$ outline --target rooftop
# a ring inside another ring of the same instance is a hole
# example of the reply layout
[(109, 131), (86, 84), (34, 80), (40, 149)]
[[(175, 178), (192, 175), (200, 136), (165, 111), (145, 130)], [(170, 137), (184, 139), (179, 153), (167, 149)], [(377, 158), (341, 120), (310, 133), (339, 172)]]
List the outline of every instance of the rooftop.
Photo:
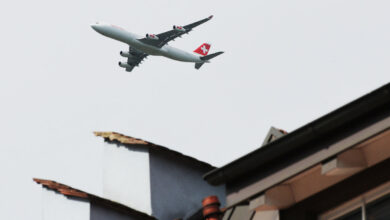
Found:
[(36, 183), (47, 189), (55, 191), (69, 198), (75, 198), (97, 203), (102, 204), (120, 212), (130, 215), (135, 215), (140, 217), (140, 219), (151, 220), (156, 220), (156, 218), (147, 214), (131, 208), (115, 202), (89, 193), (85, 192), (57, 182), (50, 180), (36, 178), (32, 178)]
[(110, 143), (119, 143), (125, 145), (130, 145), (134, 147), (143, 147), (145, 148), (163, 152), (168, 153), (175, 156), (204, 167), (211, 170), (211, 169), (215, 169), (215, 167), (208, 163), (199, 160), (193, 157), (185, 155), (179, 152), (175, 151), (163, 146), (157, 145), (153, 143), (140, 139), (129, 136), (124, 135), (116, 132), (99, 132), (95, 131), (94, 134), (99, 137), (103, 137), (105, 141), (109, 142)]
[(271, 142), (244, 156), (220, 168), (211, 171), (204, 176), (204, 179), (213, 185), (218, 185), (233, 181), (239, 178), (255, 172), (259, 173), (271, 169), (276, 169), (281, 167), (281, 160), (284, 167), (289, 165), (286, 161), (291, 159), (294, 155), (301, 154), (299, 155), (308, 154), (320, 149), (315, 147), (316, 143), (335, 140), (361, 127), (367, 126), (375, 121), (388, 116), (390, 111), (390, 83), (387, 84), (356, 100), (351, 102), (304, 126)]

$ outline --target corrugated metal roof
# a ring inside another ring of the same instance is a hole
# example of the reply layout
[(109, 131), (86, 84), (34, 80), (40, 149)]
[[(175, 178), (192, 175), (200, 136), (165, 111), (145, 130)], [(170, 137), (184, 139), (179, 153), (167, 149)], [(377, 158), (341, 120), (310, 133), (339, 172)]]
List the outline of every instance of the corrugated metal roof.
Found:
[(93, 202), (99, 203), (109, 207), (112, 209), (125, 213), (129, 215), (136, 215), (140, 217), (143, 219), (152, 220), (156, 220), (156, 218), (147, 214), (131, 208), (104, 198), (88, 193), (54, 181), (50, 180), (35, 178), (32, 180), (41, 185), (45, 188), (55, 191), (68, 197), (83, 199)]
[(210, 169), (215, 169), (215, 167), (211, 165), (210, 164), (199, 160), (190, 156), (185, 155), (181, 153), (162, 146), (140, 139), (128, 136), (115, 132), (96, 132), (95, 130), (94, 134), (99, 137), (104, 137), (105, 141), (112, 142), (118, 142), (124, 145), (129, 145), (141, 147), (146, 147), (150, 149), (162, 151), (169, 153), (176, 156), (206, 167)]

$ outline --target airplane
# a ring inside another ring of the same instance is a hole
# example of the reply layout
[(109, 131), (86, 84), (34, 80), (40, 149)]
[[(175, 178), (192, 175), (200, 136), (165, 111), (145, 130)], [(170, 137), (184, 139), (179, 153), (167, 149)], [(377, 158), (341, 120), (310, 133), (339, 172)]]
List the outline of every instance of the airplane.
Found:
[(180, 26), (174, 25), (172, 30), (158, 34), (146, 34), (145, 38), (129, 32), (119, 27), (105, 23), (99, 22), (90, 25), (95, 31), (107, 37), (120, 41), (129, 45), (129, 51), (120, 51), (120, 56), (127, 58), (127, 62), (119, 62), (119, 66), (123, 68), (128, 72), (132, 71), (134, 67), (139, 65), (148, 55), (163, 56), (178, 61), (195, 63), (195, 68), (198, 69), (205, 63), (209, 63), (209, 60), (223, 53), (222, 51), (207, 55), (211, 45), (207, 43), (203, 44), (194, 51), (202, 56), (197, 56), (179, 49), (169, 46), (167, 43), (185, 34), (188, 34), (194, 28), (210, 20), (214, 16), (210, 16), (206, 18), (184, 26)]

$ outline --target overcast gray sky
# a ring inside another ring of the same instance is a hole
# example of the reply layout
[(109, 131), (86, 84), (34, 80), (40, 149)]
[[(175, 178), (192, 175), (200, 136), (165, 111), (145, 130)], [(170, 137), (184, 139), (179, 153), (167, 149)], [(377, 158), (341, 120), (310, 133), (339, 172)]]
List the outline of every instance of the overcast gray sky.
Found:
[[(146, 1), (117, 0), (113, 1), (91, 1), (16, 0), (0, 2), (1, 41), (0, 90), (0, 132), (1, 136), (0, 155), (1, 186), (0, 191), (0, 219), (40, 219), (40, 187), (32, 182), (31, 177), (51, 178), (97, 194), (101, 193), (101, 171), (102, 140), (93, 136), (92, 131), (115, 131), (163, 145), (218, 166), (225, 164), (259, 147), (270, 126), (274, 126), (291, 131), (388, 82), (390, 78), (390, 25), (389, 1), (330, 0), (324, 1), (303, 0), (287, 1), (275, 0), (263, 1), (184, 1), (180, 0)], [(104, 37), (91, 29), (89, 25), (96, 21), (103, 21), (118, 25), (136, 34), (157, 33), (172, 29), (172, 25), (184, 25), (211, 15), (215, 17), (209, 22), (197, 28), (189, 35), (170, 44), (190, 52), (204, 42), (211, 42), (213, 51), (222, 50), (226, 52), (198, 70), (194, 69), (193, 64), (176, 62), (162, 57), (151, 57), (131, 73), (127, 73), (116, 64), (120, 61), (119, 51), (128, 49), (126, 45)]]

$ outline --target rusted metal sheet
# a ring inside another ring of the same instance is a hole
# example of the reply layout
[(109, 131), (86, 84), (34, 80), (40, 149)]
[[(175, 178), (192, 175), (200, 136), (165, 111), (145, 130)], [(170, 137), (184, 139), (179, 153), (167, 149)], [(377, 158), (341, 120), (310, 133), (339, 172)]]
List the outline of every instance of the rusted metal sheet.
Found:
[(152, 143), (148, 142), (141, 139), (134, 138), (129, 136), (126, 136), (122, 134), (114, 132), (94, 132), (95, 135), (98, 136), (102, 137), (111, 141), (117, 141), (123, 144), (143, 145), (155, 145)]
[(51, 189), (60, 193), (67, 196), (81, 198), (88, 198), (88, 194), (84, 192), (70, 187), (63, 184), (58, 183), (54, 181), (42, 179), (34, 178), (33, 179), (36, 183), (40, 184), (45, 187)]

